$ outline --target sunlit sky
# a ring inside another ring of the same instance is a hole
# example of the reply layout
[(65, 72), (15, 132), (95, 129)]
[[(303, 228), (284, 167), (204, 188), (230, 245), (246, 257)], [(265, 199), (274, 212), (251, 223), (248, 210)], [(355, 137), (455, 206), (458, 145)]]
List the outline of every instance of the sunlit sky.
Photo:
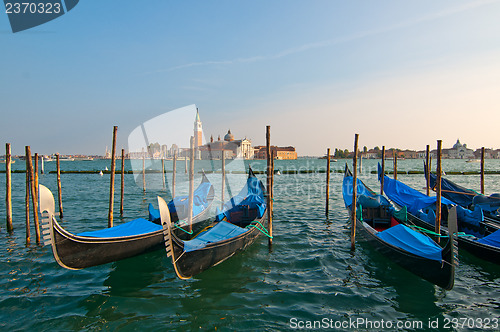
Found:
[(299, 155), (323, 155), (327, 147), (353, 150), (354, 133), (360, 133), (360, 146), (383, 146), (423, 150), (428, 143), (434, 148), (438, 139), (442, 139), (444, 148), (451, 147), (458, 138), (472, 148), (500, 148), (500, 1), (367, 1), (303, 0), (243, 1), (83, 0), (71, 11), (55, 20), (24, 32), (12, 33), (6, 13), (0, 12), (1, 73), (0, 80), (0, 142), (11, 142), (14, 154), (23, 154), (25, 144), (40, 154), (103, 154), (111, 142), (113, 125), (118, 125), (118, 148), (127, 148), (127, 138), (134, 128), (161, 114), (194, 103), (199, 109), (206, 138), (223, 136), (229, 128), (236, 138), (250, 138), (255, 146), (265, 144), (265, 125), (271, 125), (272, 144), (295, 146)]

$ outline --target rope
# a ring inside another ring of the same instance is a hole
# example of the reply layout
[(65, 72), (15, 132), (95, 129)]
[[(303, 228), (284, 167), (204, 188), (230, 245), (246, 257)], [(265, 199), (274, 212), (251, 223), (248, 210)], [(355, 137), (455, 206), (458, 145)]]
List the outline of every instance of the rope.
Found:
[[(419, 226), (413, 225), (409, 225), (409, 227), (418, 229), (419, 231), (435, 236), (443, 238), (448, 237), (447, 235), (442, 235), (435, 232)], [(474, 237), (474, 235), (467, 234), (464, 232), (457, 232), (456, 235), (462, 237)]]
[(273, 236), (270, 236), (267, 230), (259, 221), (255, 221), (256, 224), (251, 224), (245, 227), (246, 228), (248, 228), (253, 227), (257, 229), (265, 235), (270, 238), (273, 239)]
[(192, 235), (193, 233), (193, 231), (188, 231), (184, 230), (181, 226), (177, 225), (180, 224), (182, 222), (183, 222), (187, 225), (186, 226), (188, 225), (187, 222), (186, 222), (183, 220), (179, 220), (179, 222), (174, 224), (175, 227), (179, 229), (188, 234)]

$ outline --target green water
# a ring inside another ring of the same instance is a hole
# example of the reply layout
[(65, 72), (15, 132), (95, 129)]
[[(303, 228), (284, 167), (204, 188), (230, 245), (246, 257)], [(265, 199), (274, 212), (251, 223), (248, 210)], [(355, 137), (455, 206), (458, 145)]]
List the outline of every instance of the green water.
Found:
[[(32, 245), (25, 246), (24, 174), (13, 174), (13, 197), (14, 233), (7, 234), (4, 221), (0, 225), (0, 330), (9, 330), (170, 330), (287, 330), (318, 321), (334, 325), (364, 318), (374, 324), (385, 322), (416, 324), (421, 321), (424, 331), (437, 319), (441, 330), (447, 321), (456, 320), (457, 331), (466, 318), (464, 327), (500, 317), (500, 268), (461, 251), (454, 290), (445, 291), (426, 282), (387, 260), (364, 243), (358, 242), (354, 254), (350, 250), (349, 229), (341, 192), (342, 174), (331, 174), (330, 218), (325, 218), (325, 173), (276, 175), (275, 184), (274, 245), (270, 253), (264, 235), (246, 251), (187, 281), (177, 279), (170, 262), (162, 250), (122, 261), (78, 271), (65, 270), (55, 263), (50, 247), (37, 247), (32, 226)], [(106, 227), (109, 192), (109, 175), (87, 174), (62, 174), (64, 215), (63, 227), (73, 232)], [(146, 215), (147, 203), (155, 201), (157, 194), (168, 199), (168, 190), (163, 190), (161, 174), (147, 174), (147, 192), (142, 193), (142, 178), (126, 175), (124, 219), (120, 219), (115, 211), (115, 224)], [(276, 161), (276, 169), (325, 169), (326, 160)], [(109, 166), (109, 160), (61, 162), (62, 170), (99, 170)], [(376, 167), (376, 161), (363, 160), (362, 180), (374, 189), (378, 187), (376, 175), (370, 173)], [(455, 160), (444, 160), (444, 171), (479, 170), (479, 164)], [(46, 174), (40, 176), (40, 182), (57, 194), (56, 176), (47, 172), (55, 169), (55, 162), (44, 163)], [(458, 183), (479, 191), (479, 175), (457, 175), (448, 177)], [(398, 179), (422, 191), (425, 184), (423, 175), (399, 175)], [(487, 175), (486, 193), (500, 192), (500, 175)], [(398, 170), (422, 170), (422, 160), (407, 160), (398, 162)], [(178, 194), (186, 193), (184, 162), (178, 164)], [(233, 193), (238, 191), (245, 179), (245, 175), (231, 174), (229, 179)], [(500, 170), (500, 160), (487, 160), (487, 169)], [(2, 189), (0, 205), (3, 221), (5, 216), (5, 193)], [(220, 188), (220, 175), (208, 174), (216, 188)], [(250, 161), (255, 170), (264, 170), (264, 161)], [(199, 162), (196, 168), (210, 170), (212, 166), (209, 162)], [(365, 330), (367, 326), (360, 325), (355, 329), (345, 325), (337, 330)], [(115, 202), (119, 202), (119, 176), (117, 176)], [(344, 161), (331, 164), (333, 169), (343, 169)], [(17, 161), (12, 168), (24, 169), (24, 162)], [(0, 179), (0, 187), (5, 189), (5, 174)]]

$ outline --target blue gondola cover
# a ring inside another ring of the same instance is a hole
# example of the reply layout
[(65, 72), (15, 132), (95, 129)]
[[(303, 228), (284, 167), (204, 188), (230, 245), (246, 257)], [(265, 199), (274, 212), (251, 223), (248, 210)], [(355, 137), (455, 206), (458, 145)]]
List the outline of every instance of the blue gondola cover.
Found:
[(477, 240), (477, 242), (500, 248), (500, 230), (498, 230), (493, 233), (489, 235)]
[(235, 237), (244, 233), (248, 231), (248, 228), (242, 228), (225, 221), (221, 221), (215, 225), (215, 226), (204, 232), (192, 240), (184, 241), (184, 251), (189, 252), (200, 249), (204, 248), (207, 244), (211, 243), (218, 242)]
[(433, 260), (440, 261), (442, 260), (442, 248), (428, 237), (420, 233), (415, 231), (404, 225), (400, 224), (378, 233), (377, 236), (383, 240), (395, 246), (413, 254)]
[[(207, 199), (212, 185), (210, 182), (202, 182), (199, 186), (194, 192), (193, 199), (193, 216), (196, 216), (202, 212), (206, 209), (209, 203)], [(168, 207), (171, 214), (177, 212), (180, 219), (187, 218), (188, 204), (189, 203), (188, 196), (180, 196), (175, 198), (168, 203)], [(160, 219), (160, 214), (159, 210), (154, 208), (151, 203), (148, 206), (149, 220), (153, 221)]]
[(107, 238), (129, 236), (144, 234), (157, 231), (162, 229), (162, 226), (149, 221), (143, 218), (139, 218), (129, 222), (116, 226), (95, 231), (90, 231), (77, 234), (79, 236), (93, 237), (102, 238)]
[[(388, 198), (400, 206), (406, 206), (409, 212), (419, 218), (425, 208), (435, 205), (437, 200), (436, 196), (428, 196), (412, 188), (401, 182), (384, 175), (384, 192)], [(484, 217), (481, 209), (479, 208), (472, 211), (465, 209), (446, 198), (442, 197), (441, 202), (447, 206), (457, 206), (457, 217), (459, 221), (466, 222), (472, 225), (477, 225), (484, 220)], [(382, 175), (380, 163), (378, 166), (378, 170), (379, 182)], [(423, 220), (430, 221), (422, 215)], [(430, 224), (434, 224), (433, 220)]]
[(248, 178), (246, 184), (238, 194), (225, 203), (222, 209), (222, 212), (217, 209), (216, 218), (217, 222), (225, 219), (231, 221), (231, 214), (246, 209), (258, 209), (258, 219), (263, 216), (266, 209), (266, 200), (264, 194), (265, 191), (261, 181), (253, 176)]

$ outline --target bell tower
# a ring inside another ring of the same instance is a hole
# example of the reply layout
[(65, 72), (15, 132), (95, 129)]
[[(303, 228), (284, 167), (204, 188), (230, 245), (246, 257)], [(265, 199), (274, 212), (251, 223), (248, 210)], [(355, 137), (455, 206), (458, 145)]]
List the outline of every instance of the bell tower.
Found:
[(200, 147), (203, 143), (202, 142), (202, 123), (200, 119), (198, 110), (197, 108), (196, 118), (194, 124), (194, 140), (195, 138), (194, 144), (195, 148), (196, 148)]

